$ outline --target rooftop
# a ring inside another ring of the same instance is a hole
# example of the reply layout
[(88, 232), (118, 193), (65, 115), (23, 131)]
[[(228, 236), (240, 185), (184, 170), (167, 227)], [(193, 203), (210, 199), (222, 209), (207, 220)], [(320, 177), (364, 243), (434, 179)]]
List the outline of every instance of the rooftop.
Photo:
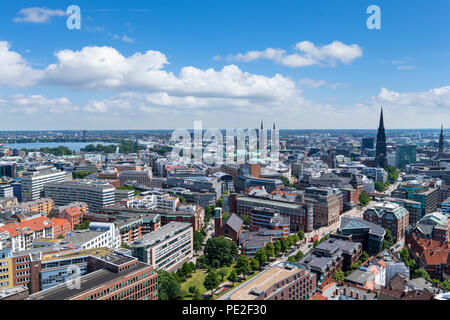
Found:
[(140, 262), (135, 266), (118, 273), (103, 269), (87, 274), (81, 277), (80, 282), (80, 289), (71, 289), (64, 283), (36, 293), (29, 296), (28, 300), (68, 300), (93, 289), (107, 284), (112, 281), (116, 280), (118, 278), (137, 272), (150, 266)]
[(251, 281), (246, 282), (244, 286), (235, 291), (229, 295), (229, 300), (255, 300), (259, 293), (263, 293), (275, 284), (299, 272), (304, 269), (292, 264), (285, 264), (279, 264), (271, 266), (270, 268), (262, 272), (250, 280)]

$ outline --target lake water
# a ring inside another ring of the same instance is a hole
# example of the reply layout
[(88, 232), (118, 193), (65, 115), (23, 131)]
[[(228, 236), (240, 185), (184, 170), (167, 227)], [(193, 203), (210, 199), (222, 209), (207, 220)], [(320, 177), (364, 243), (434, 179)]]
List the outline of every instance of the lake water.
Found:
[(97, 144), (108, 145), (113, 145), (116, 143), (110, 143), (98, 141), (94, 141), (96, 142), (46, 142), (26, 143), (8, 144), (4, 145), (15, 149), (19, 149), (19, 150), (23, 148), (30, 149), (39, 149), (43, 147), (54, 148), (60, 146), (64, 146), (72, 150), (77, 152), (81, 149), (85, 147), (90, 144), (97, 145)]

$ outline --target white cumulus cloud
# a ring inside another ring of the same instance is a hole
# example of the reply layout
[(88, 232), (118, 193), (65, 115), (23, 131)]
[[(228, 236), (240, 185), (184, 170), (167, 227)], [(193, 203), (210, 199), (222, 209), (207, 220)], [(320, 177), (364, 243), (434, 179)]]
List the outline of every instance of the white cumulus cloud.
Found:
[(303, 41), (295, 44), (295, 50), (299, 51), (288, 55), (285, 50), (280, 49), (268, 48), (262, 51), (249, 51), (245, 53), (240, 53), (233, 55), (229, 55), (227, 59), (230, 61), (240, 61), (247, 62), (262, 59), (272, 60), (279, 64), (292, 68), (309, 66), (313, 65), (334, 66), (339, 62), (347, 64), (350, 63), (357, 58), (362, 57), (363, 53), (361, 47), (356, 44), (347, 45), (340, 41), (334, 41), (328, 45), (318, 46), (309, 41)]
[(59, 17), (68, 15), (65, 11), (59, 10), (55, 10), (46, 8), (34, 7), (24, 8), (19, 11), (18, 16), (14, 18), (14, 22), (40, 23), (48, 23), (52, 17)]

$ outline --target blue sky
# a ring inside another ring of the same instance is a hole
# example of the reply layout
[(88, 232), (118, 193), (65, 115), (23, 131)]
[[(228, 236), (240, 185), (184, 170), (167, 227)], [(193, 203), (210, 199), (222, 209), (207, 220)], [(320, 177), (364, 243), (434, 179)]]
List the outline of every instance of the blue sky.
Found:
[[(376, 128), (380, 104), (384, 106), (386, 126), (392, 128), (427, 128), (450, 124), (450, 41), (450, 2), (445, 0), (419, 1), (371, 1), (357, 0), (335, 1), (263, 1), (259, 0), (223, 1), (33, 1), (2, 1), (0, 8), (0, 111), (3, 119), (0, 130), (31, 129), (137, 129), (191, 128), (194, 120), (202, 120), (205, 127), (256, 127), (261, 119), (267, 122), (276, 121), (278, 128)], [(67, 30), (64, 12), (71, 3), (81, 7), (81, 30)], [(368, 5), (377, 4), (381, 10), (381, 30), (369, 30), (366, 25)], [(268, 48), (277, 54), (269, 58)], [(34, 16), (40, 9), (44, 16)]]

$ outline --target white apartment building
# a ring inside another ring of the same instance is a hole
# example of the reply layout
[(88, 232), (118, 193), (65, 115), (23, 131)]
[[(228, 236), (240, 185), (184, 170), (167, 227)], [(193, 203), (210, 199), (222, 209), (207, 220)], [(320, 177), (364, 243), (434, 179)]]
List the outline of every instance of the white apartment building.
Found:
[(116, 250), (120, 248), (120, 232), (114, 223), (91, 222), (88, 230), (75, 231), (65, 238), (64, 241), (66, 243), (71, 243), (75, 248), (80, 249), (85, 249), (100, 248), (104, 247), (109, 248)]
[(44, 185), (55, 182), (64, 182), (69, 180), (67, 172), (63, 171), (59, 171), (55, 168), (51, 166), (42, 166), (31, 169), (24, 173), (21, 180), (22, 186), (22, 201), (33, 201), (38, 199), (43, 196)]
[(46, 217), (41, 217), (43, 216), (17, 223), (11, 223), (0, 227), (0, 250), (9, 246), (13, 252), (33, 249), (33, 241), (45, 238), (53, 238), (54, 234), (53, 223)]
[(59, 206), (66, 205), (72, 202), (83, 202), (87, 203), (89, 210), (94, 211), (108, 205), (114, 205), (115, 201), (115, 187), (106, 182), (97, 180), (78, 180), (76, 181), (72, 181), (56, 183), (50, 183), (45, 185), (44, 190), (45, 195), (55, 201), (55, 205)]

